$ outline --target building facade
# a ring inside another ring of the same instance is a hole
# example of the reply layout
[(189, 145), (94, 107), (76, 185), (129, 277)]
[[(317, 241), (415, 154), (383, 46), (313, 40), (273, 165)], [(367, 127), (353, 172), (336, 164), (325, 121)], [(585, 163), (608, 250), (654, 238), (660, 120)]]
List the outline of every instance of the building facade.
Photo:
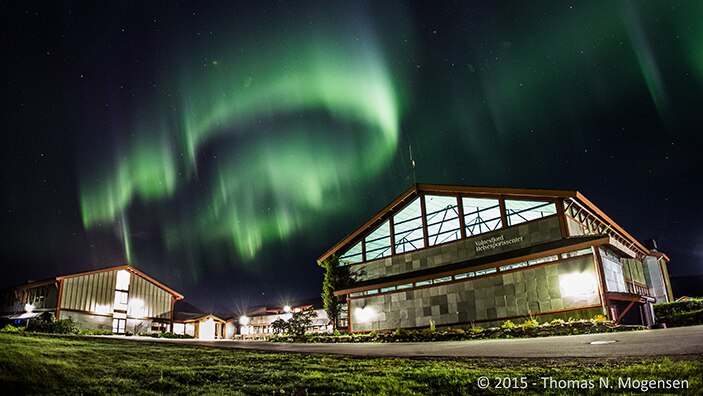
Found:
[(352, 287), (334, 292), (346, 302), (338, 324), (354, 332), (362, 332), (425, 327), (434, 322), (436, 326), (494, 326), (504, 321), (536, 316), (540, 322), (557, 318), (589, 318), (600, 314), (620, 323), (652, 325), (654, 321), (651, 303), (673, 301), (667, 267), (669, 260), (665, 254), (646, 248), (577, 191), (483, 188), (418, 184), (406, 191), (362, 226), (323, 255), (318, 263), (336, 255), (341, 265), (348, 266), (353, 278)]
[(292, 318), (292, 315), (297, 312), (312, 308), (315, 313), (315, 317), (311, 319), (310, 326), (307, 327), (306, 332), (311, 333), (323, 333), (332, 331), (332, 325), (327, 316), (326, 312), (322, 307), (321, 301), (317, 301), (307, 303), (295, 304), (288, 306), (273, 308), (261, 307), (251, 310), (244, 316), (239, 317), (239, 335), (244, 338), (266, 338), (275, 334), (272, 326), (273, 322), (279, 319), (286, 321)]
[(92, 329), (109, 330), (117, 334), (123, 334), (128, 331), (136, 333), (141, 332), (156, 332), (171, 331), (173, 324), (173, 304), (183, 296), (131, 266), (121, 266), (58, 277), (9, 288), (2, 291), (2, 312), (0, 316), (5, 320), (19, 324), (48, 312), (53, 312), (58, 320), (72, 318), (80, 329)]

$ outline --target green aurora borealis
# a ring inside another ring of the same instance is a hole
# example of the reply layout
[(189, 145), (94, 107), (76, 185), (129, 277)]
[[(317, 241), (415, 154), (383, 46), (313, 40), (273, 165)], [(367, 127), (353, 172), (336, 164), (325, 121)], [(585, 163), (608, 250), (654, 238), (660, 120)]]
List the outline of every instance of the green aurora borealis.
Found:
[[(173, 112), (178, 118), (163, 117), (138, 124), (130, 138), (112, 161), (98, 163), (95, 171), (81, 183), (81, 203), (83, 223), (88, 228), (119, 224), (127, 258), (131, 258), (127, 212), (135, 199), (168, 205), (178, 191), (194, 181), (193, 174), (199, 182), (194, 213), (177, 219), (164, 218), (166, 242), (172, 248), (195, 239), (206, 242), (227, 239), (242, 258), (251, 260), (266, 242), (283, 239), (311, 224), (323, 213), (334, 211), (326, 202), (345, 202), (345, 189), (360, 187), (386, 166), (397, 150), (401, 104), (384, 56), (369, 31), (336, 31), (330, 27), (325, 33), (300, 31), (287, 38), (275, 37), (272, 47), (261, 41), (250, 57), (227, 56), (213, 61), (205, 69), (198, 64), (183, 66), (177, 81), (179, 94)], [(203, 172), (198, 165), (198, 152), (213, 141), (219, 142), (212, 155), (211, 168)], [(266, 198), (265, 208), (261, 204), (262, 196)]]
[(205, 306), (223, 298), (267, 301), (272, 293), (303, 297), (318, 295), (322, 275), (314, 260), (380, 210), (414, 182), (408, 151), (411, 145), (419, 183), (579, 190), (638, 239), (655, 238), (672, 260), (672, 275), (703, 272), (703, 212), (699, 211), (703, 114), (703, 2), (622, 1), (449, 2), (300, 2), (56, 3), (0, 3), (0, 37), (6, 49), (4, 187), (3, 252), (13, 266), (8, 283), (129, 262)]

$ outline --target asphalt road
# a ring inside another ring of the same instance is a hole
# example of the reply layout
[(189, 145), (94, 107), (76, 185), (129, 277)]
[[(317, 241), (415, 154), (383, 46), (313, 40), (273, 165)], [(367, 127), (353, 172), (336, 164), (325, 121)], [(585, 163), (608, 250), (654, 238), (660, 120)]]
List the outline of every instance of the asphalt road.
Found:
[(584, 335), (518, 339), (458, 341), (415, 343), (376, 343), (300, 344), (274, 343), (258, 341), (243, 341), (221, 340), (210, 341), (158, 339), (146, 337), (124, 337), (124, 339), (236, 349), (284, 352), (336, 354), (371, 357), (451, 357), (496, 358), (590, 358), (683, 356), (703, 356), (703, 325), (678, 328)]

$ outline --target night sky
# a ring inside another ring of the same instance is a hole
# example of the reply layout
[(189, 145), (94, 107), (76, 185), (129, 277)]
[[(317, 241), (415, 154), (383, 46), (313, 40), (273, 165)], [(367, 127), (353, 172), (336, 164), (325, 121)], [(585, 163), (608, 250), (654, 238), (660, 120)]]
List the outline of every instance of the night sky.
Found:
[(47, 2), (1, 1), (0, 8), (2, 55), (2, 285), (129, 263), (185, 295), (188, 302), (207, 310), (236, 310), (261, 303), (276, 304), (320, 295), (322, 274), (315, 259), (413, 184), (408, 147), (411, 145), (418, 183), (579, 190), (639, 240), (654, 238), (671, 259), (672, 276), (703, 274), (703, 135), (703, 2), (490, 2), (295, 2)]

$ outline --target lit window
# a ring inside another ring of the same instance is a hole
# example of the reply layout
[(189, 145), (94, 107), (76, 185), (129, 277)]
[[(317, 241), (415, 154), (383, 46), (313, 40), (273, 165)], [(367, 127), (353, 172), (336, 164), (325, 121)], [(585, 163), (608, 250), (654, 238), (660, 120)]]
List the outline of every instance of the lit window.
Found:
[(455, 275), (454, 274), (454, 278), (455, 280), (464, 279), (470, 277), (474, 277), (476, 273), (472, 272), (465, 272), (467, 273), (463, 273)]
[(429, 245), (431, 246), (459, 239), (460, 237), (460, 230), (457, 198), (450, 196), (437, 196), (425, 195), (427, 229)]
[(585, 249), (581, 249), (581, 250), (564, 253), (560, 256), (565, 259), (576, 257), (584, 255), (592, 254), (592, 250), (591, 248), (587, 248)]
[(365, 238), (366, 250), (366, 259), (371, 260), (388, 256), (391, 254), (390, 233), (390, 225), (389, 221), (386, 221), (369, 235)]
[(353, 292), (355, 293), (351, 293), (350, 292), (349, 297), (353, 298), (354, 297), (359, 297), (364, 295), (364, 292)]
[(411, 288), (412, 288), (413, 284), (411, 283), (406, 283), (408, 284), (399, 285), (395, 288), (398, 290), (406, 289)]
[(115, 294), (114, 305), (115, 309), (122, 309), (126, 310), (127, 309), (128, 297), (128, 293), (123, 291), (116, 291)]
[(514, 225), (556, 214), (556, 206), (553, 202), (506, 200), (505, 202), (507, 219), (508, 225)]
[(409, 204), (393, 217), (395, 248), (396, 253), (401, 253), (419, 249), (424, 247), (424, 236), (423, 232), (420, 199), (417, 198)]
[(451, 276), (447, 276), (445, 277), (435, 278), (433, 281), (434, 284), (446, 282), (453, 280)]
[(115, 289), (120, 290), (127, 290), (129, 289), (130, 279), (131, 275), (129, 271), (125, 270), (121, 270), (117, 272), (117, 277)]
[(462, 200), (464, 215), (464, 220), (467, 236), (477, 235), (502, 228), (500, 205), (498, 199), (480, 198), (474, 198), (464, 197)]
[(370, 289), (372, 290), (368, 290), (364, 293), (367, 295), (371, 295), (378, 294), (378, 289)]
[(359, 263), (363, 261), (362, 250), (362, 244), (360, 241), (346, 252), (340, 256), (339, 261), (340, 265), (346, 265), (355, 263)]
[(415, 282), (415, 286), (418, 287), (429, 285), (433, 284), (432, 283), (432, 280), (425, 280), (423, 281)]
[(397, 290), (395, 286), (391, 286), (389, 287), (388, 287), (380, 289), (381, 294), (382, 293), (385, 293)]
[(526, 267), (528, 264), (525, 262), (518, 262), (520, 263), (508, 264), (510, 265), (501, 266), (500, 269), (501, 271), (505, 271), (519, 268)]
[(475, 275), (478, 276), (494, 273), (498, 270), (495, 268), (489, 268), (487, 269), (486, 269), (475, 271)]
[(531, 260), (527, 261), (529, 265), (535, 265), (544, 263), (551, 262), (558, 260), (558, 256), (556, 255), (552, 255), (554, 256), (550, 256)]

